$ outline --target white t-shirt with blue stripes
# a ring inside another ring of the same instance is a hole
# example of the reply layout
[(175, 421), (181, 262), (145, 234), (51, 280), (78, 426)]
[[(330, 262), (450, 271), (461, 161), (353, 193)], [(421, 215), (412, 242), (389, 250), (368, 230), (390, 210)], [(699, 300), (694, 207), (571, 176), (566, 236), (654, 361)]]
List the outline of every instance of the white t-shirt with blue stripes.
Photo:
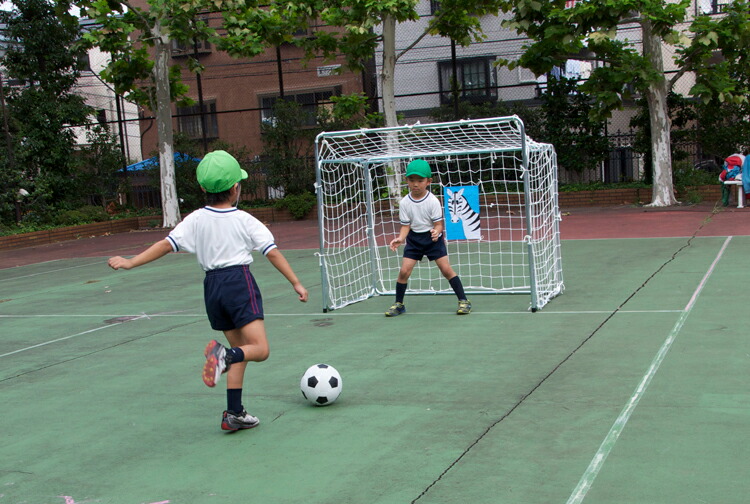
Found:
[(246, 212), (235, 208), (221, 209), (208, 206), (190, 213), (174, 228), (167, 238), (175, 252), (184, 251), (195, 253), (202, 268), (206, 271), (237, 265), (246, 265), (253, 262), (251, 251), (258, 250), (265, 255), (276, 246), (272, 233), (262, 222)]
[(423, 198), (416, 200), (409, 194), (401, 199), (399, 207), (399, 219), (401, 224), (410, 226), (410, 230), (419, 233), (426, 232), (432, 230), (435, 223), (444, 219), (442, 205), (436, 196), (429, 191)]

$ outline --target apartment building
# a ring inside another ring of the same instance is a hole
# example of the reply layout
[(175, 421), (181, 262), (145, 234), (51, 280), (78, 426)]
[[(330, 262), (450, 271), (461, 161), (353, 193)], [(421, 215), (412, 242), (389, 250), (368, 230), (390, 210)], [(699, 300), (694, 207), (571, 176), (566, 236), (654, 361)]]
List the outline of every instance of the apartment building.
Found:
[[(219, 139), (232, 145), (246, 147), (252, 155), (259, 155), (262, 150), (261, 123), (273, 120), (273, 104), (281, 97), (298, 102), (311, 126), (315, 124), (315, 112), (319, 106), (330, 106), (330, 98), (338, 95), (363, 92), (369, 95), (374, 92), (373, 72), (353, 72), (345, 69), (343, 56), (328, 62), (319, 57), (305, 62), (303, 50), (290, 43), (268, 48), (263, 54), (251, 59), (242, 58), (238, 59), (218, 50), (207, 42), (201, 42), (189, 47), (174, 43), (171, 47), (171, 63), (182, 65), (182, 81), (190, 86), (188, 95), (196, 103), (188, 107), (173, 106), (174, 132), (180, 132), (197, 141), (211, 141)], [(142, 111), (141, 126), (144, 159), (156, 152), (156, 124), (151, 111)], [(195, 56), (205, 69), (199, 76), (189, 71), (185, 63), (189, 56)], [(222, 22), (221, 13), (205, 13), (204, 18), (211, 26), (219, 28)], [(133, 4), (146, 6), (145, 0), (136, 0)], [(295, 36), (305, 37), (307, 33), (301, 32)], [(204, 105), (201, 117), (201, 101)]]
[[(439, 5), (439, 0), (420, 0), (417, 6), (419, 19), (398, 24), (396, 28), (396, 54), (411, 46), (397, 60), (394, 77), (397, 112), (403, 124), (433, 122), (431, 115), (438, 107), (452, 103), (451, 78), (454, 66), (462, 100), (477, 103), (497, 102), (518, 103), (532, 107), (540, 105), (539, 97), (546, 91), (547, 75), (537, 76), (527, 69), (517, 68), (512, 70), (494, 65), (498, 59), (517, 60), (523, 53), (523, 46), (530, 41), (515, 32), (502, 27), (502, 21), (508, 17), (502, 13), (497, 16), (487, 15), (480, 19), (485, 39), (465, 47), (453, 45), (448, 38), (427, 35), (413, 45), (424, 32)], [(623, 178), (637, 178), (643, 171), (643, 161), (632, 149), (633, 134), (629, 129), (629, 121), (636, 111), (633, 107), (614, 114), (606, 127), (613, 146), (610, 160), (604, 163), (596, 177), (607, 182), (615, 182)], [(551, 75), (585, 80), (601, 62), (571, 59), (563, 68), (554, 68)], [(720, 15), (728, 0), (693, 0), (685, 26), (698, 14)], [(641, 46), (641, 27), (635, 23), (620, 25), (617, 36), (637, 47)], [(677, 71), (672, 59), (674, 47), (663, 46), (665, 70), (667, 79)], [(687, 94), (694, 83), (694, 76), (685, 73), (674, 86), (676, 92)], [(383, 56), (382, 47), (376, 51), (375, 60), (379, 97), (382, 93), (381, 73)]]

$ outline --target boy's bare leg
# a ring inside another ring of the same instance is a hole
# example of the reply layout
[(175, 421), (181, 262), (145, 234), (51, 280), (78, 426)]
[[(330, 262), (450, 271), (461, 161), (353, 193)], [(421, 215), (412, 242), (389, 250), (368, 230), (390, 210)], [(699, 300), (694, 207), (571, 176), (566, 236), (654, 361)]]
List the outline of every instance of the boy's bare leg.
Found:
[(410, 258), (404, 257), (402, 260), (402, 264), (397, 278), (397, 282), (406, 284), (417, 262), (416, 260)]
[(443, 275), (447, 280), (450, 280), (457, 275), (451, 266), (449, 261), (448, 256), (444, 256), (439, 258), (434, 261)]
[(230, 347), (238, 347), (242, 349), (246, 361), (233, 363), (227, 371), (227, 388), (242, 388), (245, 370), (248, 361), (260, 362), (267, 359), (270, 352), (265, 329), (264, 322), (261, 318), (256, 320), (242, 327), (224, 332)]

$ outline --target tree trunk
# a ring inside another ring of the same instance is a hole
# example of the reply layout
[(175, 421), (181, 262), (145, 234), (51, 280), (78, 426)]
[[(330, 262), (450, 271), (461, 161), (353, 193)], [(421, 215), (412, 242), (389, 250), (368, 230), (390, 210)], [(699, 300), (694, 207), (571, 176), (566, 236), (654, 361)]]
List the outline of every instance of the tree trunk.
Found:
[(667, 100), (668, 92), (667, 83), (664, 77), (663, 66), (662, 44), (659, 38), (653, 35), (650, 21), (644, 20), (642, 24), (644, 54), (649, 60), (654, 68), (662, 77), (658, 82), (650, 85), (646, 93), (650, 119), (653, 179), (652, 188), (652, 201), (648, 206), (660, 207), (673, 205), (677, 203), (674, 193), (672, 174), (671, 145), (671, 122), (669, 117)]
[(383, 19), (383, 63), (381, 73), (381, 81), (383, 100), (383, 108), (385, 124), (386, 127), (394, 127), (398, 125), (396, 110), (394, 84), (395, 64), (396, 64), (395, 37), (396, 21), (393, 16), (387, 15)]
[[(393, 16), (387, 15), (383, 17), (383, 63), (381, 73), (381, 81), (383, 100), (383, 112), (386, 127), (398, 127), (395, 99), (394, 80), (396, 57), (395, 48), (395, 37), (396, 21)], [(403, 170), (401, 159), (391, 159), (390, 166), (386, 167), (386, 177), (389, 194), (391, 212), (396, 212), (396, 204), (401, 197), (400, 189)], [(387, 133), (386, 138), (387, 152), (392, 153), (398, 152), (398, 134), (394, 133)]]
[(156, 111), (161, 187), (163, 227), (173, 227), (179, 223), (181, 219), (176, 189), (174, 159), (169, 73), (169, 37), (161, 33), (161, 25), (158, 19), (153, 29), (156, 40), (155, 45), (155, 63), (153, 68), (156, 90)]

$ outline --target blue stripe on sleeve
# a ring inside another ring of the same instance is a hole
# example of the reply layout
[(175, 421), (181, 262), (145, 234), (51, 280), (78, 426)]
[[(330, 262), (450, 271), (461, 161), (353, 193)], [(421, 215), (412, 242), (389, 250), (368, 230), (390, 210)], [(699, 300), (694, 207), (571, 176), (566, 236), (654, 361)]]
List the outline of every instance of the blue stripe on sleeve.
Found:
[(174, 252), (178, 252), (179, 251), (179, 247), (172, 237), (171, 236), (167, 236), (167, 238), (171, 244), (172, 247)]
[(264, 256), (274, 248), (275, 248), (278, 246), (274, 243), (272, 243), (262, 250), (262, 253)]

